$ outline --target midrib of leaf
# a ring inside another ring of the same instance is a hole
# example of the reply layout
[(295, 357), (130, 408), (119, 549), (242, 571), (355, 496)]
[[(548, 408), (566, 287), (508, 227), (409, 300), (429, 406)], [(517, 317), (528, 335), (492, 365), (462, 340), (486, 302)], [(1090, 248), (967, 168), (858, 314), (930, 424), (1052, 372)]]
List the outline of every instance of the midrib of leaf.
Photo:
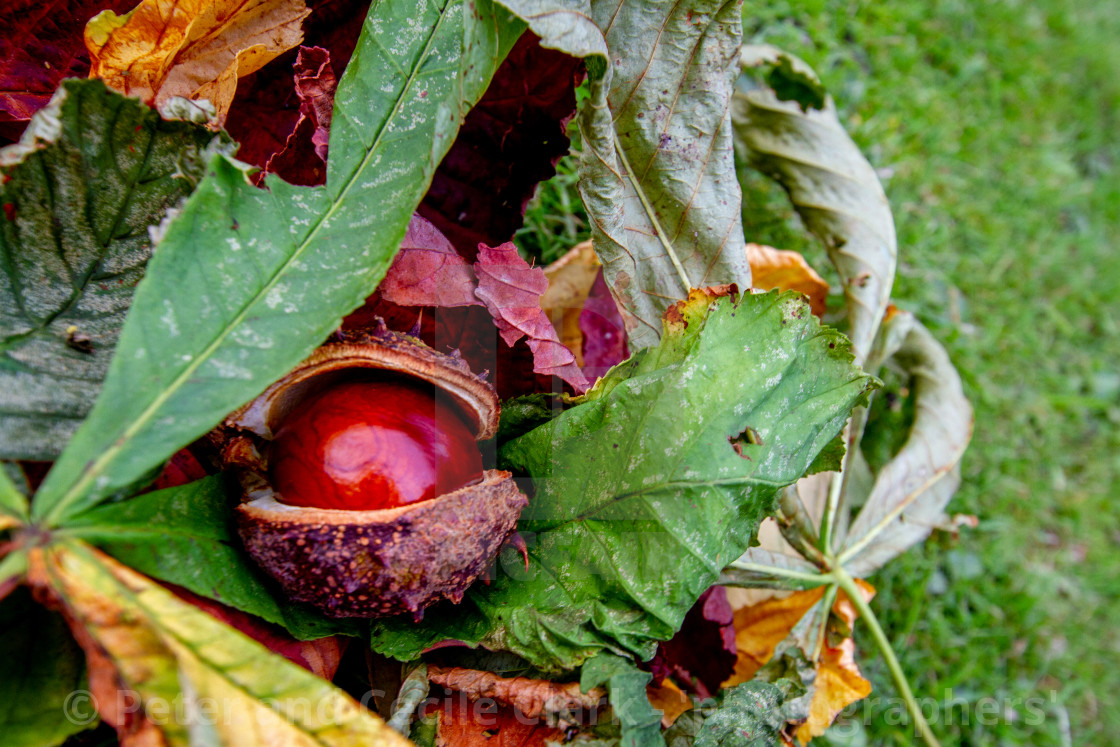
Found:
[[(90, 485), (120, 453), (128, 442), (146, 425), (173, 394), (207, 361), (244, 319), (250, 309), (267, 296), (287, 270), (300, 259), (325, 222), (335, 214), (380, 144), (385, 130), (396, 118), (408, 92), (412, 89), (419, 71), (430, 52), (431, 44), (445, 20), (452, 3), (446, 3), (440, 11), (438, 20), (431, 28), (421, 54), (417, 59), (394, 105), (392, 114), (384, 120), (371, 145), (348, 178), (340, 194), (321, 215), (290, 257), (280, 265), (260, 291), (251, 297), (227, 326), (201, 354), (193, 359), (182, 371), (123, 432), (120, 438), (90, 465), (83, 475), (55, 504), (43, 520), (50, 526), (73, 503), (83, 497)], [(49, 493), (40, 500), (50, 500)]]
[(636, 193), (650, 222), (659, 240), (674, 266), (683, 284), (686, 292), (693, 287), (690, 280), (673, 247), (661, 225), (649, 199), (631, 167), (623, 147), (619, 140), (618, 133), (612, 126), (615, 148), (628, 179)]

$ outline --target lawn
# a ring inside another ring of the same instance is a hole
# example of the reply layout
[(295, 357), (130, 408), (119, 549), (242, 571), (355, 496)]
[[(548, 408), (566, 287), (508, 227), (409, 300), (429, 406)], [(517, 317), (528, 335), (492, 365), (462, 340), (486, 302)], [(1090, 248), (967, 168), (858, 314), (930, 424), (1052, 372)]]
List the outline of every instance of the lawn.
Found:
[[(944, 535), (907, 554), (871, 579), (880, 592), (874, 602), (944, 744), (1025, 745), (1105, 744), (1120, 734), (1120, 594), (1120, 525), (1109, 488), (1120, 481), (1120, 259), (1113, 242), (1120, 227), (1120, 141), (1115, 138), (1120, 98), (1120, 5), (1089, 0), (876, 2), (805, 0), (748, 4), (744, 12), (745, 37), (781, 46), (813, 63), (837, 101), (843, 120), (881, 174), (896, 215), (901, 260), (894, 300), (915, 313), (947, 344), (976, 409), (976, 433), (963, 467), (965, 481), (950, 511), (978, 515), (980, 526), (956, 539)], [(912, 736), (881, 661), (862, 637), (862, 665), (876, 687), (872, 697), (852, 709), (825, 741), (835, 744), (909, 744)], [(587, 234), (572, 210), (571, 165), (529, 209), (530, 241), (549, 231), (542, 254), (553, 255)], [(824, 252), (790, 228), (790, 219), (766, 220), (748, 206), (747, 239), (803, 250), (820, 267)], [(773, 194), (753, 199), (780, 206)]]

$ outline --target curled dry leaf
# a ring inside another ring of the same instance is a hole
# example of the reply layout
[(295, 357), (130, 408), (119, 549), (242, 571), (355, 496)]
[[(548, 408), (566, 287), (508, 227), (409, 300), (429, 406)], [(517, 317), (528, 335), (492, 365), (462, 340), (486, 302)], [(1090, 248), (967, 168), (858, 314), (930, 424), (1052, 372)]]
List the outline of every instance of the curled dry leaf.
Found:
[(824, 316), (829, 285), (808, 263), (800, 253), (794, 251), (782, 250), (754, 243), (746, 243), (746, 252), (751, 268), (753, 288), (764, 289), (794, 290), (807, 296), (812, 312), (819, 318)]
[[(867, 575), (910, 547), (928, 537), (932, 530), (947, 520), (944, 510), (960, 483), (959, 464), (971, 437), (973, 421), (972, 408), (963, 393), (961, 380), (947, 353), (927, 329), (905, 312), (898, 312), (884, 329), (885, 337), (900, 340), (892, 358), (913, 380), (915, 416), (908, 439), (902, 449), (876, 476), (870, 495), (850, 528), (841, 559), (852, 574)], [(905, 334), (891, 334), (893, 329), (901, 329)], [(892, 352), (886, 349), (884, 358)]]
[(593, 688), (587, 693), (581, 692), (579, 682), (561, 683), (522, 677), (510, 678), (501, 677), (491, 672), (454, 667), (450, 668), (431, 666), (428, 671), (429, 679), (434, 683), (465, 694), (473, 701), (482, 698), (491, 698), (505, 705), (512, 706), (529, 719), (543, 718), (553, 725), (577, 723), (579, 715), (598, 707), (606, 692), (600, 688)]
[(520, 256), (512, 242), (497, 247), (479, 246), (478, 258), (474, 266), (479, 281), (475, 294), (485, 305), (492, 315), (504, 341), (511, 346), (524, 336), (533, 354), (535, 372), (556, 375), (571, 385), (579, 394), (587, 390), (589, 384), (576, 363), (574, 354), (560, 342), (555, 331), (540, 305), (540, 298), (548, 290), (548, 281), (542, 269), (529, 266)]
[(325, 183), (329, 134), (334, 96), (337, 82), (331, 63), (329, 51), (319, 47), (300, 47), (294, 68), (295, 92), (300, 101), (299, 115), (294, 128), (285, 141), (283, 149), (270, 157), (257, 177), (259, 183), (267, 173), (275, 173), (290, 183), (311, 186)]
[(133, 95), (158, 108), (171, 97), (210, 101), (216, 110), (218, 125), (224, 122), (235, 93), (238, 79), (255, 71), (280, 54), (298, 45), (302, 39), (301, 23), (309, 12), (303, 0), (218, 0), (144, 0), (136, 8), (121, 17), (109, 10), (96, 15), (86, 26), (85, 39), (91, 59), (90, 77), (99, 77), (116, 90)]
[[(824, 109), (803, 111), (796, 101), (780, 101), (774, 91), (765, 86), (735, 92), (732, 111), (736, 150), (745, 162), (777, 180), (787, 191), (794, 206), (808, 228), (821, 239), (842, 281), (849, 314), (848, 332), (858, 364), (866, 359), (888, 302), (897, 263), (897, 245), (893, 217), (877, 175), (838, 120), (833, 102), (829, 100)], [(795, 70), (817, 78), (803, 61), (765, 45), (746, 45), (741, 52), (740, 63), (743, 69), (779, 64), (782, 59), (790, 60)]]
[(431, 706), (424, 712), (425, 718), (437, 714), (439, 719), (435, 742), (436, 747), (546, 747), (564, 742), (565, 734), (561, 728), (549, 725), (542, 719), (529, 719), (512, 707), (491, 702), (471, 701), (465, 695), (441, 700), (438, 708)]

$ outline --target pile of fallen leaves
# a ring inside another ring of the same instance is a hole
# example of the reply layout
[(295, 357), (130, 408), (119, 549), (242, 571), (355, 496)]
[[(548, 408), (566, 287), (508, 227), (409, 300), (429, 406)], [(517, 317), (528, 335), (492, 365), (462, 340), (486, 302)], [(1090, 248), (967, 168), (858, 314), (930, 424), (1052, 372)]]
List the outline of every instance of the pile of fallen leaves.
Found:
[[(735, 4), (549, 0), (384, 0), (142, 0), (16, 1), (0, 10), (0, 412), (0, 690), (8, 695), (0, 721), (6, 744), (393, 744), (487, 744), (780, 745), (820, 736), (844, 708), (871, 692), (857, 665), (852, 629), (864, 617), (908, 702), (914, 701), (868, 604), (875, 591), (862, 579), (932, 532), (967, 520), (945, 516), (971, 429), (971, 412), (946, 353), (913, 316), (888, 305), (897, 258), (893, 222), (876, 175), (838, 124), (832, 102), (804, 64), (770, 48), (744, 47)], [(524, 548), (507, 548), (459, 605), (437, 604), (421, 618), (331, 619), (286, 598), (246, 557), (229, 520), (240, 493), (207, 452), (206, 433), (340, 329), (379, 324), (411, 333), (490, 377), (503, 402), (501, 431), (488, 452), (533, 495), (518, 527)], [(529, 201), (578, 133), (580, 188), (592, 238), (545, 267), (512, 243)], [(747, 242), (739, 181), (762, 174), (784, 187), (803, 226), (822, 240), (839, 293), (798, 254)]]

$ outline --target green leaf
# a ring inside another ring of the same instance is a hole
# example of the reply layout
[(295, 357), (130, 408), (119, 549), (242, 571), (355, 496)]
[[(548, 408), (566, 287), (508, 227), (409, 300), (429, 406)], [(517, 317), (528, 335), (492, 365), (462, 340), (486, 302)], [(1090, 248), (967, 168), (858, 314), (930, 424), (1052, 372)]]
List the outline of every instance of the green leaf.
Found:
[(610, 654), (599, 654), (585, 663), (581, 671), (580, 688), (585, 693), (596, 687), (606, 686), (613, 713), (621, 727), (621, 747), (663, 747), (665, 743), (660, 731), (661, 712), (653, 708), (647, 696), (646, 688), (652, 679), (652, 674), (639, 669), (631, 660)]
[(22, 492), (13, 480), (7, 469), (0, 468), (0, 531), (23, 523), (27, 520), (29, 504), (27, 496)]
[(5, 747), (52, 747), (96, 722), (97, 718), (88, 700), (82, 700), (85, 673), (84, 656), (61, 617), (34, 602), (27, 588), (19, 588), (0, 602), (0, 729)]
[[(756, 681), (750, 681), (739, 685), (724, 693), (718, 708), (706, 716), (695, 737), (694, 747), (777, 747), (783, 744), (781, 732), (786, 720), (782, 717), (781, 706), (785, 698), (782, 689), (773, 684)], [(676, 743), (670, 740), (670, 747), (676, 747)]]
[(34, 515), (55, 525), (134, 483), (150, 468), (196, 438), (307, 356), (380, 283), (440, 160), (450, 146), (463, 115), (477, 99), (522, 27), (491, 16), (488, 2), (384, 0), (372, 6), (357, 47), (338, 88), (332, 122), (327, 184), (318, 188), (295, 187), (270, 176), (262, 190), (251, 185), (238, 162), (219, 156), (166, 234), (137, 292), (102, 394), (95, 408), (48, 476), (35, 502)]
[[(748, 76), (744, 76), (734, 95), (733, 112), (735, 147), (743, 161), (782, 184), (806, 226), (822, 241), (840, 277), (848, 308), (848, 330), (857, 364), (865, 361), (886, 309), (897, 265), (897, 244), (893, 218), (885, 195), (875, 172), (839, 122), (831, 99), (821, 111), (804, 111), (797, 103), (781, 101), (771, 88), (750, 86)], [(743, 70), (787, 62), (801, 75), (817, 80), (811, 69), (799, 59), (766, 45), (747, 45), (740, 53)]]
[(730, 104), (741, 34), (740, 5), (719, 0), (702, 0), (686, 4), (663, 0), (632, 3), (610, 0), (502, 0), (542, 38), (542, 44), (587, 60), (591, 97), (581, 105), (579, 119), (583, 142), (579, 187), (592, 224), (593, 240), (612, 293), (626, 311), (631, 350), (655, 345), (661, 333), (660, 319), (665, 310), (695, 287), (734, 282), (744, 289), (750, 287), (750, 269), (746, 258), (731, 141)]
[(3, 175), (0, 196), (6, 214), (0, 218), (0, 459), (54, 460), (89, 411), (99, 391), (136, 286), (153, 247), (148, 228), (161, 222), (168, 210), (189, 195), (203, 171), (210, 150), (222, 141), (203, 126), (164, 119), (137, 100), (112, 92), (99, 80), (66, 80), (47, 107), (36, 114), (21, 142), (0, 152)]
[(61, 533), (88, 541), (134, 569), (282, 626), (302, 641), (340, 633), (356, 636), (365, 630), (363, 621), (329, 619), (307, 606), (287, 601), (242, 550), (230, 509), (240, 498), (240, 489), (233, 480), (216, 475), (189, 484), (148, 493), (126, 501), (101, 505), (72, 519)]
[[(165, 714), (148, 723), (148, 728), (158, 728), (170, 746), (208, 744), (252, 747), (279, 744), (307, 747), (403, 747), (409, 743), (378, 718), (329, 683), (285, 659), (151, 581), (79, 541), (52, 544), (42, 551), (41, 583), (56, 597), (73, 623), (81, 626), (105, 665), (112, 663), (111, 679), (101, 678), (133, 693), (146, 714)], [(117, 697), (115, 692), (94, 692), (94, 697)], [(218, 707), (193, 707), (209, 702)]]
[[(660, 346), (639, 354), (626, 368), (633, 376), (595, 388), (586, 401), (504, 447), (503, 458), (534, 476), (536, 491), (518, 526), (528, 544), (529, 569), (511, 548), (500, 556), (500, 570), (489, 586), (472, 587), (461, 606), (429, 610), (422, 629), (397, 619), (375, 623), (373, 645), (382, 652), (406, 660), (437, 640), (451, 638), (514, 652), (545, 669), (571, 668), (604, 649), (649, 659), (658, 641), (671, 637), (696, 599), (753, 540), (759, 521), (772, 510), (779, 487), (796, 481), (840, 429), (851, 408), (864, 397), (872, 381), (852, 365), (847, 342), (839, 333), (820, 326), (796, 293), (773, 293), (703, 303), (688, 325), (668, 325)], [(729, 441), (749, 426), (761, 436), (762, 444), (745, 446), (741, 457)]]

